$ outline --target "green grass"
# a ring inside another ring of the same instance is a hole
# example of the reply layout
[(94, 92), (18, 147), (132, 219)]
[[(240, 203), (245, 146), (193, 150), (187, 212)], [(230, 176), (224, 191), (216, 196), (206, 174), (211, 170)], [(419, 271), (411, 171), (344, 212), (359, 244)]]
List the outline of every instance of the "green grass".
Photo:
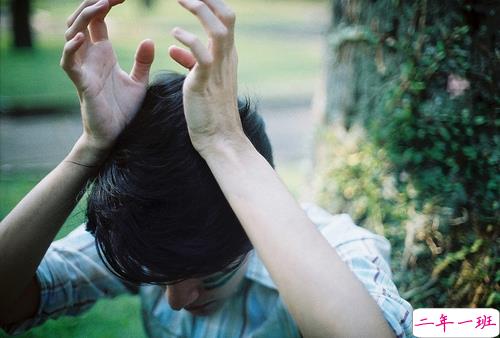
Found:
[(0, 94), (0, 108), (4, 109), (13, 107), (20, 108), (33, 108), (43, 106), (73, 106), (78, 104), (78, 99), (72, 85), (58, 65), (60, 54), (59, 48), (47, 43), (39, 47), (33, 53), (12, 51), (5, 48), (0, 49)]
[[(43, 325), (28, 332), (14, 337), (29, 338), (50, 338), (54, 337), (89, 338), (95, 337), (98, 338), (104, 337), (109, 338), (137, 338), (146, 337), (140, 319), (139, 298), (125, 295), (112, 300), (101, 300), (89, 311), (78, 317), (65, 317), (55, 320), (49, 320)], [(0, 332), (0, 337), (7, 337), (7, 336)]]
[[(112, 338), (122, 338), (131, 337), (136, 338), (145, 337), (141, 322), (139, 297), (124, 295), (111, 300), (101, 300), (87, 312), (77, 317), (62, 317), (56, 320), (49, 320), (45, 324), (17, 337), (30, 338), (65, 337), (80, 338), (99, 338), (103, 337)], [(0, 204), (0, 219), (4, 218), (8, 213), (48, 172), (32, 170), (23, 172), (7, 173), (3, 171), (0, 175), (0, 189), (1, 193)], [(280, 168), (279, 173), (291, 191), (297, 196), (304, 182), (303, 176), (300, 168), (293, 166)], [(58, 233), (56, 239), (61, 239), (77, 226), (85, 222), (85, 200), (82, 199)], [(0, 338), (7, 337), (0, 329)]]
[[(0, 204), (0, 217), (2, 220), (26, 194), (47, 174), (47, 172), (38, 170), (29, 170), (31, 171), (14, 172), (10, 173), (4, 172), (0, 172), (0, 189), (1, 193)], [(60, 239), (66, 235), (77, 226), (83, 223), (85, 219), (85, 201), (83, 198), (71, 214), (55, 238)]]
[[(317, 2), (300, 2), (256, 0), (251, 2), (239, 0), (230, 2), (238, 15), (236, 36), (239, 53), (239, 80), (241, 93), (264, 98), (284, 98), (292, 96), (311, 96), (318, 77), (322, 55), (320, 34), (312, 35), (306, 32), (318, 29), (316, 24), (318, 15), (325, 10), (325, 5)], [(36, 31), (36, 47), (32, 52), (10, 50), (10, 34), (0, 34), (0, 109), (6, 109), (15, 107), (32, 108), (43, 106), (68, 106), (78, 104), (73, 86), (59, 67), (59, 62), (64, 42), (65, 20), (79, 1), (56, 2), (45, 0), (37, 0), (35, 4), (33, 20)], [(143, 38), (152, 38), (156, 44), (156, 58), (152, 72), (167, 69), (182, 71), (167, 55), (168, 46), (177, 42), (168, 34), (173, 27), (181, 26), (194, 32), (203, 38), (204, 34), (196, 18), (178, 6), (176, 1), (156, 1), (155, 6), (149, 10), (143, 7), (140, 1), (129, 1), (124, 5), (118, 6), (109, 15), (108, 23), (110, 35), (123, 68), (127, 70), (131, 67), (136, 46)]]
[[(104, 337), (115, 338), (130, 337), (145, 337), (142, 326), (140, 312), (140, 304), (138, 296), (123, 295), (114, 299), (100, 301), (89, 311), (78, 317), (65, 317), (55, 320), (50, 320), (43, 325), (19, 336), (25, 338), (68, 337), (94, 338)], [(0, 218), (3, 219), (7, 214), (48, 172), (38, 170), (10, 173), (4, 172), (0, 173), (0, 189), (1, 193), (0, 204)], [(82, 199), (58, 233), (56, 239), (62, 238), (77, 226), (85, 222), (85, 200)], [(0, 337), (7, 337), (4, 333), (0, 331)]]
[[(237, 24), (237, 43), (239, 54), (240, 93), (263, 98), (285, 99), (291, 97), (312, 95), (319, 73), (321, 58), (321, 36), (310, 36), (303, 31), (310, 28), (326, 5), (320, 1), (259, 0), (253, 1), (236, 0), (230, 2), (238, 15)], [(0, 34), (0, 110), (14, 107), (33, 108), (44, 106), (74, 106), (78, 104), (73, 86), (59, 66), (59, 61), (62, 49), (65, 20), (79, 2), (74, 0), (64, 1), (34, 0), (34, 23), (36, 28), (36, 47), (32, 52), (12, 51), (9, 47), (9, 34)], [(120, 63), (125, 70), (131, 68), (136, 45), (144, 38), (152, 38), (156, 44), (156, 58), (152, 73), (164, 69), (182, 70), (168, 59), (167, 47), (175, 42), (168, 33), (174, 26), (179, 25), (200, 34), (199, 24), (191, 15), (178, 7), (175, 1), (157, 0), (152, 10), (147, 10), (140, 5), (141, 1), (128, 0), (126, 4), (115, 9), (109, 16), (109, 29)], [(52, 321), (18, 337), (145, 337), (140, 320), (138, 297), (123, 296), (113, 300), (103, 300), (79, 318), (67, 317)], [(0, 172), (0, 219), (4, 217), (19, 201), (47, 172), (39, 170), (18, 172)], [(64, 224), (56, 238), (60, 239), (84, 221), (84, 201), (82, 201)], [(282, 168), (280, 174), (293, 193), (298, 194), (303, 181), (297, 168)], [(4, 0), (0, 0), (2, 8), (7, 4)], [(0, 331), (0, 337), (6, 336)]]

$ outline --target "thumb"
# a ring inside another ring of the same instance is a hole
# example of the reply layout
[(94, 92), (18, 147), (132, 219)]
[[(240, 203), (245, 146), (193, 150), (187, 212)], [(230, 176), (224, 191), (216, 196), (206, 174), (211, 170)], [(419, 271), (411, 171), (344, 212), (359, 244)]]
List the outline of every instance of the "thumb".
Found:
[(136, 52), (134, 65), (130, 74), (130, 75), (133, 80), (147, 84), (149, 80), (149, 73), (152, 63), (154, 59), (154, 44), (152, 40), (148, 39), (141, 42), (138, 47)]

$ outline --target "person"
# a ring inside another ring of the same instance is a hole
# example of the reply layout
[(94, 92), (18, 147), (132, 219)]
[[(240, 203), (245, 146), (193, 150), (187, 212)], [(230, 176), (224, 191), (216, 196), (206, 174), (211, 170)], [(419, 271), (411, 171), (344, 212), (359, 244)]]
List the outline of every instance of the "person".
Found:
[[(262, 121), (249, 105), (237, 100), (237, 56), (234, 40), (235, 14), (222, 0), (179, 0), (179, 4), (198, 18), (208, 35), (207, 47), (195, 35), (179, 27), (173, 28), (172, 35), (188, 49), (172, 46), (169, 55), (188, 70), (187, 77), (167, 73), (149, 86), (149, 70), (154, 58), (154, 42), (145, 39), (138, 47), (132, 72), (128, 75), (119, 67), (109, 39), (104, 19), (111, 8), (124, 0), (85, 0), (69, 18), (61, 65), (75, 85), (81, 102), (83, 133), (66, 158), (33, 189), (4, 219), (0, 227), (0, 326), (9, 333), (22, 332), (60, 315), (79, 315), (101, 298), (131, 292), (140, 294), (146, 332), (152, 337), (411, 337), (411, 305), (400, 297), (391, 277), (388, 240), (353, 224), (348, 215), (332, 215), (312, 204), (298, 205), (273, 169), (270, 149)], [(89, 181), (94, 183), (89, 197), (87, 231), (81, 226), (64, 238), (50, 244)]]

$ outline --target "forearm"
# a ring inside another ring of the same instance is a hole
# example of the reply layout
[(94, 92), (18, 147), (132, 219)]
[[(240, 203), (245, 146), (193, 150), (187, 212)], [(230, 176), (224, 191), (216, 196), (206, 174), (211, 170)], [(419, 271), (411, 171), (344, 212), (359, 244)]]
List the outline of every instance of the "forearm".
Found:
[(96, 172), (97, 152), (91, 149), (87, 143), (81, 137), (68, 156), (60, 164), (32, 189), (2, 221), (0, 225), (0, 277), (0, 308), (3, 312), (18, 299), (32, 278), (47, 249), (62, 225), (75, 206), (82, 190), (88, 181)]
[(376, 304), (361, 283), (310, 221), (272, 169), (245, 139), (244, 145), (236, 151), (231, 147), (220, 146), (203, 156), (206, 160), (229, 202), (274, 280), (286, 304), (305, 337), (358, 337), (362, 336), (379, 337), (389, 337), (393, 335)]

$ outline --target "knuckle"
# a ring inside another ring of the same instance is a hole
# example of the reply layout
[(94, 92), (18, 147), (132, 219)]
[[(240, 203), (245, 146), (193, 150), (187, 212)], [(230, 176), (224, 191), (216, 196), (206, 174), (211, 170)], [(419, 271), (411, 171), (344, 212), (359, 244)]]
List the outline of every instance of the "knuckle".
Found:
[(82, 4), (77, 11), (67, 18), (66, 24), (68, 28), (74, 23), (79, 16), (83, 13), (91, 6), (97, 3), (99, 1), (97, 0), (84, 0)]
[(92, 14), (93, 8), (91, 7), (85, 7), (87, 8), (83, 9), (80, 15), (83, 19), (85, 19), (89, 18)]
[(67, 41), (68, 41), (72, 38), (73, 32), (71, 29), (69, 29), (65, 32), (64, 36), (66, 40)]
[(89, 22), (99, 9), (96, 5), (91, 6), (87, 7), (81, 12), (80, 17), (75, 20), (76, 23), (79, 19), (81, 20), (79, 24), (83, 24), (87, 25)]
[(200, 45), (201, 43), (200, 39), (194, 36), (192, 36), (187, 39), (189, 45), (193, 46)]
[(98, 0), (85, 0), (80, 8), (81, 8), (80, 14), (85, 13), (83, 12), (90, 10), (88, 9), (95, 5), (100, 1)]
[(206, 6), (203, 2), (199, 1), (192, 5), (191, 4), (190, 10), (195, 13), (199, 13), (204, 10), (204, 9)]
[(63, 48), (63, 53), (65, 54), (69, 52), (73, 44), (72, 41), (67, 41), (69, 42), (66, 42)]
[(209, 56), (211, 55), (207, 55), (205, 56), (199, 60), (199, 64), (204, 67), (208, 67), (212, 65), (213, 63), (213, 57)]
[(232, 25), (235, 23), (236, 19), (236, 17), (235, 12), (229, 9), (227, 9), (225, 13), (223, 15), (223, 20), (227, 23)]
[(222, 40), (226, 38), (227, 38), (228, 34), (228, 29), (225, 27), (220, 27), (216, 29), (212, 32), (212, 34), (213, 38), (218, 40)]
[(65, 56), (63, 55), (60, 60), (60, 63), (59, 64), (61, 68), (67, 72), (68, 70), (68, 66)]
[(181, 40), (183, 44), (191, 48), (193, 47), (194, 43), (194, 39), (190, 37), (186, 37), (182, 40)]

